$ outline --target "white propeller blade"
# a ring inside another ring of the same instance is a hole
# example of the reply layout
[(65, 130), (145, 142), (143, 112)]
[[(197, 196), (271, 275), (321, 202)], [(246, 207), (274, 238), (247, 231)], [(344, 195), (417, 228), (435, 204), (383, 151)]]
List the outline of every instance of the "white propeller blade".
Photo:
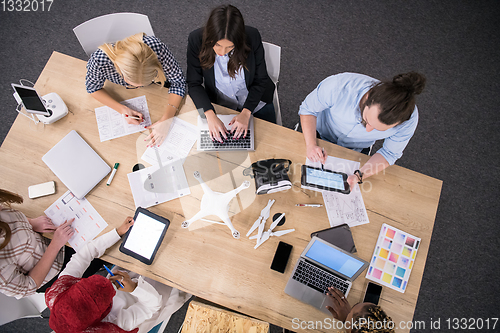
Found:
[(259, 216), (259, 217), (254, 223), (250, 229), (247, 233), (246, 236), (248, 237), (259, 225), (262, 219), (262, 216)]
[(295, 229), (290, 229), (286, 230), (273, 232), (272, 231), (271, 236), (276, 236), (278, 237), (289, 233), (295, 231)]

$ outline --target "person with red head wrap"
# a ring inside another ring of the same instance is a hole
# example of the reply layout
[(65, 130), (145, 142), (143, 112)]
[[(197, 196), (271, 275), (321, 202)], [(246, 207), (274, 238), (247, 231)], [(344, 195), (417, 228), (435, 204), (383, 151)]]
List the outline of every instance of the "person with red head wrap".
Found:
[[(97, 275), (86, 278), (80, 278), (93, 258), (101, 256), (107, 248), (115, 244), (127, 232), (134, 222), (132, 217), (127, 217), (121, 226), (93, 240), (75, 254), (60, 275), (58, 279), (46, 293), (45, 298), (50, 311), (49, 325), (57, 333), (103, 332), (120, 333), (127, 332), (140, 333), (149, 331), (155, 325), (158, 318), (164, 318), (178, 310), (191, 295), (149, 279), (132, 272), (116, 272), (114, 277), (107, 278)], [(124, 288), (120, 287), (116, 281), (120, 281)]]

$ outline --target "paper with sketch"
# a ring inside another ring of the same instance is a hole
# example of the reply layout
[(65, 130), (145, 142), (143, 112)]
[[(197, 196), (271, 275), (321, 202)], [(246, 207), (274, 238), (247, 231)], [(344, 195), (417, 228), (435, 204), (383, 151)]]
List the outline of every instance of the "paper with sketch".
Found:
[[(174, 117), (169, 129), (167, 136), (164, 141), (158, 149), (158, 153), (163, 164), (166, 164), (179, 159), (185, 159), (188, 155), (193, 145), (198, 138), (198, 127), (177, 117)], [(141, 159), (153, 165), (158, 164), (158, 159), (154, 148), (148, 147), (142, 156)]]
[[(361, 192), (357, 183), (356, 186), (348, 195), (336, 192), (319, 190), (320, 189), (307, 187), (306, 188), (321, 192), (322, 193), (325, 206), (331, 227), (345, 223), (352, 227), (364, 224), (369, 223), (368, 217)], [(323, 168), (333, 171), (343, 172), (351, 175), (355, 170), (359, 169), (360, 164), (359, 162), (328, 156)], [(321, 164), (318, 162), (312, 162), (307, 158), (306, 165), (320, 168)]]
[(94, 208), (85, 198), (81, 199), (78, 199), (68, 190), (48, 208), (44, 212), (52, 221), (54, 225), (58, 226), (62, 224), (67, 220), (75, 218), (72, 224), (74, 235), (70, 238), (68, 242), (73, 248), (77, 252), (87, 243), (93, 239), (109, 225), (106, 222)]
[(118, 112), (107, 106), (100, 107), (95, 109), (96, 118), (101, 142), (120, 137), (138, 132), (143, 131), (145, 126), (151, 125), (151, 121), (146, 99), (145, 95), (138, 97), (126, 100), (120, 103), (128, 107), (133, 110), (140, 112), (143, 116), (144, 121), (139, 125), (133, 125), (127, 123), (124, 116)]
[(131, 188), (136, 208), (141, 207), (146, 208), (190, 194), (191, 193), (189, 187), (182, 164), (184, 160), (176, 160), (168, 164), (162, 166), (156, 165), (127, 174)]

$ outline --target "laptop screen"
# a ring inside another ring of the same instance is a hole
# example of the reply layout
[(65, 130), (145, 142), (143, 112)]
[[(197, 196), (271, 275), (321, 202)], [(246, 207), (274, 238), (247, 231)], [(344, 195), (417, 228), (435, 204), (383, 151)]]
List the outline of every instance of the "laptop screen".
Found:
[(315, 261), (321, 264), (350, 278), (358, 272), (358, 271), (365, 263), (354, 258), (326, 244), (319, 241), (315, 241), (304, 256)]

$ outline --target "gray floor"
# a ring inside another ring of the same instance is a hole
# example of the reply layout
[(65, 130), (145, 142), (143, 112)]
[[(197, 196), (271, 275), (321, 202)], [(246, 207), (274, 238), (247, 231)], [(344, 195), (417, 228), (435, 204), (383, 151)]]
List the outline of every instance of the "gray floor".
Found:
[[(332, 74), (346, 71), (363, 73), (378, 78), (389, 78), (398, 73), (414, 70), (424, 73), (428, 79), (426, 90), (419, 98), (420, 122), (414, 137), (397, 164), (444, 181), (429, 254), (414, 319), (426, 323), (426, 328), (417, 332), (430, 332), (429, 321), (440, 319), (442, 331), (457, 332), (461, 329), (446, 329), (446, 320), (456, 318), (486, 319), (498, 316), (498, 301), (499, 289), (496, 277), (499, 253), (498, 246), (499, 229), (498, 225), (499, 124), (500, 86), (498, 78), (500, 55), (500, 3), (496, 1), (333, 1), (321, 0), (299, 1), (232, 1), (242, 12), (248, 24), (258, 28), (264, 40), (282, 46), (282, 60), (279, 90), (284, 126), (291, 127), (298, 121), (297, 110), (302, 100), (323, 79)], [(0, 56), (0, 101), (0, 141), (5, 137), (16, 115), (10, 84), (22, 78), (36, 80), (53, 49), (83, 59), (87, 58), (70, 29), (87, 19), (108, 13), (128, 11), (144, 13), (150, 17), (156, 36), (167, 43), (184, 69), (188, 33), (204, 23), (209, 10), (220, 1), (131, 1), (119, 0), (97, 1), (55, 0), (50, 12), (0, 12), (1, 43)], [(23, 319), (0, 328), (1, 332), (50, 332), (46, 319)], [(179, 319), (171, 322), (167, 332), (176, 332), (184, 315), (179, 313)]]

